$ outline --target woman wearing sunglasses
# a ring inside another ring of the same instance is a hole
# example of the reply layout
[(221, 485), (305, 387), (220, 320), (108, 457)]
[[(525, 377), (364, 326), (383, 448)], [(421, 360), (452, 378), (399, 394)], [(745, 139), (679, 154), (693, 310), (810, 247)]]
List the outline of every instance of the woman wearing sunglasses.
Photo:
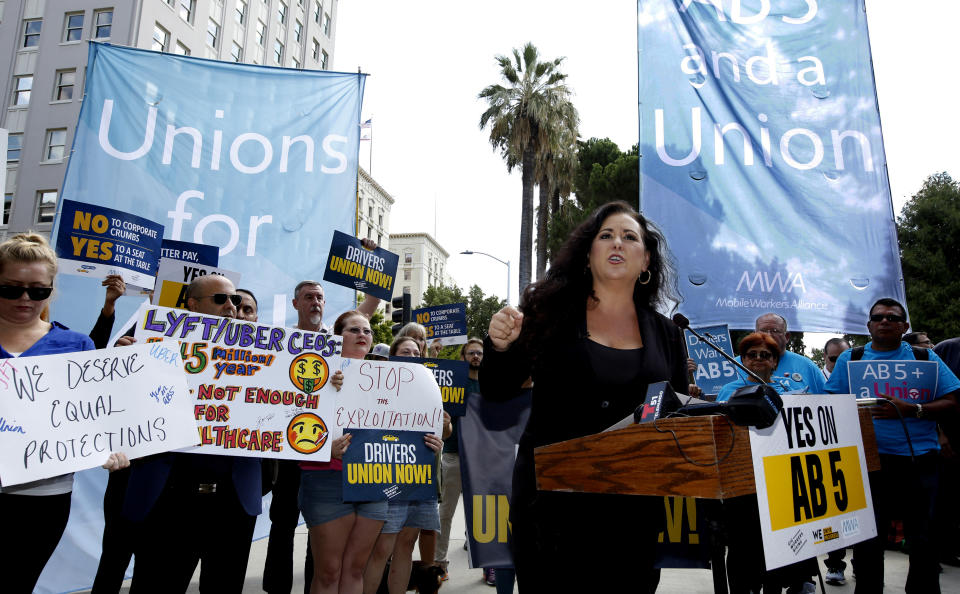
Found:
[[(777, 342), (768, 333), (754, 332), (744, 337), (739, 344), (739, 350), (744, 366), (755, 373), (780, 393), (783, 393), (783, 387), (778, 383), (771, 383), (773, 371), (777, 368), (779, 361), (779, 348)], [(750, 376), (746, 379), (740, 378), (723, 386), (720, 390), (717, 398), (718, 402), (727, 401), (738, 388), (758, 383)]]
[[(56, 322), (48, 322), (48, 304), (57, 270), (57, 256), (43, 237), (35, 234), (18, 234), (0, 244), (0, 358), (34, 356), (90, 350), (96, 348), (88, 336), (70, 330)], [(9, 570), (4, 577), (4, 592), (31, 592), (61, 537), (69, 516), (73, 478), (72, 473), (29, 483), (0, 488), (0, 514), (9, 538), (0, 539), (0, 557)], [(112, 471), (130, 465), (124, 453), (111, 453), (104, 467)]]

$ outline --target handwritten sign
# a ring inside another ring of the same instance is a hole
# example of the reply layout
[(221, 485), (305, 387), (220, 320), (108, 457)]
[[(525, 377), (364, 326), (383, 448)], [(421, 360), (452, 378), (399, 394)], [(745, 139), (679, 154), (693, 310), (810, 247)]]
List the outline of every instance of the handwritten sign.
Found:
[(933, 361), (885, 360), (861, 360), (848, 362), (848, 372), (850, 391), (859, 398), (872, 398), (886, 395), (914, 402), (924, 403), (934, 400), (937, 391), (938, 373), (938, 364)]
[(380, 501), (385, 500), (408, 501), (430, 500), (436, 498), (435, 473), (436, 454), (424, 444), (423, 432), (362, 429), (351, 429), (352, 441), (343, 458), (343, 501)]
[(132, 214), (109, 208), (64, 199), (60, 219), (61, 223), (56, 241), (56, 250), (61, 263), (60, 270), (68, 274), (103, 278), (111, 274), (119, 274), (128, 285), (150, 289), (154, 287), (164, 227), (160, 224)]
[(218, 267), (219, 259), (219, 248), (215, 246), (183, 241), (168, 239), (163, 239), (161, 247), (161, 258), (166, 258), (208, 266)]
[(452, 416), (463, 416), (466, 412), (466, 402), (465, 397), (466, 389), (469, 378), (469, 365), (466, 361), (428, 358), (392, 357), (390, 361), (397, 361), (421, 364), (432, 372), (440, 389), (444, 410)]
[(412, 319), (426, 328), (428, 342), (432, 343), (438, 339), (443, 346), (458, 344), (465, 344), (467, 340), (466, 306), (462, 303), (456, 303), (429, 307), (418, 309), (412, 311)]
[[(689, 331), (684, 331), (689, 356), (696, 364), (694, 379), (696, 384), (706, 394), (718, 394), (722, 386), (737, 379), (737, 372), (736, 367), (727, 361), (711, 347), (701, 341)], [(728, 325), (723, 325), (696, 328), (697, 332), (709, 340), (724, 352), (732, 357), (733, 353), (730, 334)]]
[(327, 264), (324, 271), (323, 280), (354, 289), (384, 300), (390, 300), (393, 292), (393, 285), (399, 261), (399, 256), (382, 248), (371, 250), (364, 248), (359, 239), (338, 231), (334, 231)]
[(335, 390), (329, 381), (331, 373), (340, 366), (340, 337), (213, 316), (157, 306), (147, 306), (134, 334), (138, 342), (162, 339), (181, 340), (182, 364), (193, 392), (192, 411), (199, 428), (201, 446), (191, 451), (196, 453), (322, 461), (329, 461), (331, 420), (335, 404)]
[(877, 535), (855, 398), (848, 395), (785, 395), (779, 420), (771, 427), (761, 430), (751, 427), (750, 436), (765, 558), (768, 570), (843, 548)]
[(343, 358), (340, 362), (344, 375), (343, 385), (337, 396), (337, 405), (331, 430), (333, 439), (340, 437), (345, 430), (351, 433), (353, 429), (381, 429), (393, 431), (405, 430), (410, 431), (431, 432), (440, 437), (443, 423), (443, 407), (439, 388), (433, 374), (422, 365), (390, 361), (359, 360)]
[(192, 262), (167, 258), (161, 258), (157, 279), (157, 288), (154, 292), (151, 302), (156, 305), (181, 309), (186, 309), (187, 293), (187, 288), (192, 281), (198, 277), (210, 274), (219, 274), (225, 276), (237, 287), (240, 281), (240, 273)]
[(182, 371), (178, 344), (172, 340), (128, 347), (0, 360), (0, 447), (6, 455), (0, 457), (0, 482), (7, 486), (101, 466), (113, 451), (122, 451), (131, 459), (193, 445), (198, 441), (186, 376)]

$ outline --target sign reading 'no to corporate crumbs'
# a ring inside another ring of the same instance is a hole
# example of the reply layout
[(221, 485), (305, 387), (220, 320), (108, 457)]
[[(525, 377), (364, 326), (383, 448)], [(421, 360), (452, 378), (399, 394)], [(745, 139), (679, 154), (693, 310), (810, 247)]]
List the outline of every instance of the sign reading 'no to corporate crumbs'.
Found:
[(6, 454), (0, 457), (0, 482), (7, 486), (101, 466), (113, 451), (122, 451), (131, 459), (193, 445), (198, 441), (189, 392), (177, 344), (171, 340), (151, 344), (32, 357), (0, 359), (0, 448)]

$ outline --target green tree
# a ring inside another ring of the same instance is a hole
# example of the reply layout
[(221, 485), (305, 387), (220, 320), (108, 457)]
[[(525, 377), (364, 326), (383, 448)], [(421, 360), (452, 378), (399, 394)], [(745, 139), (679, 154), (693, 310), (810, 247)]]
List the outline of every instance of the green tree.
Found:
[(380, 343), (391, 344), (393, 338), (392, 329), (393, 321), (386, 319), (382, 310), (378, 310), (370, 317), (370, 324), (374, 334), (374, 344)]
[(906, 203), (897, 221), (901, 260), (907, 300), (912, 325), (914, 329), (926, 331), (935, 342), (960, 335), (960, 301), (956, 296), (960, 291), (960, 279), (957, 274), (960, 269), (960, 184), (944, 172), (928, 176), (921, 189)]
[[(462, 291), (457, 285), (451, 286), (429, 286), (422, 299), (422, 306), (426, 307), (454, 303), (464, 303), (466, 307), (467, 328), (468, 336), (481, 338), (486, 335), (490, 320), (495, 313), (505, 306), (506, 302), (493, 295), (485, 296), (481, 288), (474, 284), (466, 295)], [(455, 345), (443, 348), (439, 357), (453, 359), (459, 356), (460, 345)]]
[(496, 56), (504, 83), (489, 85), (479, 93), (479, 98), (486, 100), (489, 106), (481, 115), (479, 123), (481, 129), (489, 127), (489, 140), (495, 150), (499, 149), (509, 171), (519, 165), (521, 172), (522, 192), (520, 249), (518, 270), (521, 292), (531, 280), (533, 240), (533, 188), (536, 182), (535, 162), (550, 145), (551, 138), (556, 137), (556, 127), (566, 127), (575, 131), (578, 117), (570, 99), (571, 93), (565, 83), (566, 75), (558, 70), (564, 58), (541, 61), (537, 48), (529, 41), (521, 50), (513, 49), (512, 58), (502, 55)]
[(576, 132), (564, 126), (555, 127), (556, 135), (551, 140), (550, 146), (537, 158), (537, 174), (539, 190), (539, 201), (537, 211), (537, 268), (536, 279), (543, 279), (548, 259), (549, 233), (550, 216), (558, 211), (561, 198), (565, 198), (570, 195), (577, 165), (576, 154), (577, 145)]
[(573, 195), (552, 211), (549, 226), (548, 250), (551, 255), (564, 243), (572, 230), (600, 205), (615, 200), (623, 200), (637, 207), (639, 197), (638, 145), (634, 145), (626, 154), (610, 139), (591, 138), (585, 141), (578, 141), (572, 189)]

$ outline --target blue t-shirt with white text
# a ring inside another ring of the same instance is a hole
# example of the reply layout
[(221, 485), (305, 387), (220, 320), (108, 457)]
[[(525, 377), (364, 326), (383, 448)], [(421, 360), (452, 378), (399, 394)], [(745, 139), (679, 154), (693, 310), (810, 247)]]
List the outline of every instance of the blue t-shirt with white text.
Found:
[[(771, 384), (779, 385), (782, 393), (797, 393), (824, 394), (824, 377), (822, 372), (813, 361), (802, 355), (789, 351), (785, 351), (779, 360), (778, 365), (771, 375)], [(738, 370), (738, 377), (746, 381), (746, 374)], [(741, 363), (741, 357), (737, 357), (737, 361)]]

